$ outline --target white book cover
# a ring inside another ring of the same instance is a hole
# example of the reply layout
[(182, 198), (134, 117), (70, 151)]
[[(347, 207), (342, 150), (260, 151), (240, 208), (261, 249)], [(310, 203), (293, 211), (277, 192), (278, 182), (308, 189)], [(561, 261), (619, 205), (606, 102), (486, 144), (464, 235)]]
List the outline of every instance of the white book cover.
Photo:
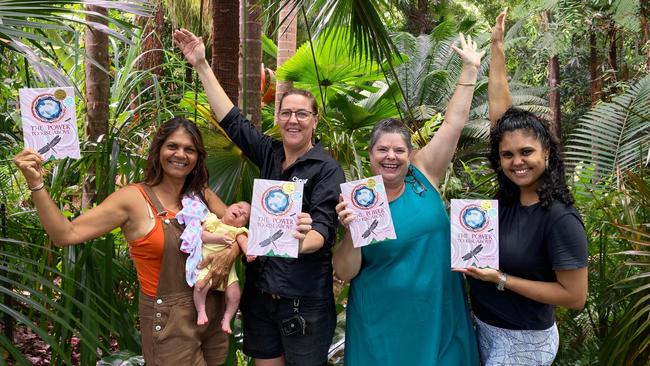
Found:
[(255, 179), (252, 196), (247, 255), (284, 257), (297, 258), (299, 249), (299, 241), (292, 236), (297, 226), (297, 214), (302, 211), (303, 183), (295, 182)]
[(382, 177), (379, 175), (368, 178), (341, 184), (341, 191), (348, 208), (354, 212), (355, 218), (350, 224), (350, 230), (354, 248), (356, 248), (380, 242), (387, 240), (396, 239), (396, 235), (391, 215), (388, 201)]
[(66, 157), (80, 158), (79, 138), (77, 130), (74, 91), (72, 87), (56, 87), (54, 88), (27, 88), (19, 89), (19, 95), (23, 132), (25, 147), (34, 149), (47, 160), (51, 158), (58, 159)]
[(466, 268), (472, 266), (482, 268), (488, 268), (499, 269), (499, 233), (498, 200), (474, 200), (452, 199), (450, 216), (451, 230), (451, 268)]

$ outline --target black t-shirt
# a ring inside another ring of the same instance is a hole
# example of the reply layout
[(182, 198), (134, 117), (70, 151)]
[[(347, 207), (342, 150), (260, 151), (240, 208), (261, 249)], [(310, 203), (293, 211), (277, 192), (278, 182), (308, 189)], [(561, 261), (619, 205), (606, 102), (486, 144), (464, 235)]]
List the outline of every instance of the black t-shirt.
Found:
[[(555, 270), (567, 270), (587, 267), (587, 242), (582, 221), (575, 207), (556, 201), (547, 210), (541, 207), (539, 203), (525, 207), (518, 204), (499, 208), (499, 268), (507, 274), (535, 281), (556, 282)], [(526, 330), (542, 330), (551, 327), (555, 320), (553, 306), (534, 301), (509, 290), (501, 291), (497, 290), (494, 283), (477, 280), (469, 278), (472, 309), (480, 320), (491, 325), (507, 329)]]
[(320, 233), (325, 239), (323, 247), (313, 253), (302, 254), (297, 258), (259, 257), (251, 263), (247, 263), (246, 276), (246, 285), (253, 284), (263, 291), (292, 298), (332, 298), (332, 256), (331, 251), (338, 222), (335, 209), (340, 193), (340, 184), (345, 181), (345, 176), (339, 164), (318, 143), (283, 172), (282, 166), (285, 156), (282, 142), (263, 134), (248, 121), (243, 116), (238, 108), (233, 107), (220, 124), (229, 136), (242, 150), (247, 157), (260, 168), (260, 178), (265, 179), (291, 181), (300, 181), (304, 183), (302, 211), (310, 213), (312, 220), (312, 229)]

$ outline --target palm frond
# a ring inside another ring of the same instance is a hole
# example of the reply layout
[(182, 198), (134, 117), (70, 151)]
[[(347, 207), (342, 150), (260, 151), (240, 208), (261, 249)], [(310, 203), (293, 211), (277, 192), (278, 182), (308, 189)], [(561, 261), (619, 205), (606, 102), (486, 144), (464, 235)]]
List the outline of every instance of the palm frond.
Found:
[(610, 102), (601, 103), (593, 108), (581, 118), (567, 145), (567, 163), (577, 174), (581, 174), (579, 167), (584, 166), (589, 167), (594, 170), (594, 176), (595, 180), (642, 165), (650, 145), (650, 76), (646, 76), (625, 92), (617, 96)]

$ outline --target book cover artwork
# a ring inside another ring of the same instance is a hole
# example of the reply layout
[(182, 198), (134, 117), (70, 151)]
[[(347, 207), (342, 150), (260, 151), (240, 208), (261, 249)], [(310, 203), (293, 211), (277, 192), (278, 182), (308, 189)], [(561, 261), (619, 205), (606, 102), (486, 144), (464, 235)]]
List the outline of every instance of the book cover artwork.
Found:
[(498, 222), (498, 200), (472, 200), (452, 199), (450, 216), (451, 228), (451, 268), (466, 268), (472, 266), (483, 268), (499, 269)]
[(79, 139), (77, 129), (75, 108), (74, 91), (72, 87), (57, 87), (53, 88), (27, 88), (19, 89), (19, 97), (25, 147), (34, 149), (46, 159), (58, 159), (66, 157), (76, 158), (80, 157)]
[(396, 239), (396, 234), (394, 228), (383, 180), (381, 176), (373, 176), (373, 177), (341, 184), (341, 191), (349, 209), (353, 210), (356, 217), (350, 224), (350, 230), (354, 247), (356, 248), (380, 242), (387, 240)]
[(247, 255), (284, 257), (297, 258), (299, 249), (298, 239), (294, 238), (292, 233), (296, 230), (297, 222), (297, 214), (302, 211), (303, 183), (282, 181), (255, 179), (252, 197)]

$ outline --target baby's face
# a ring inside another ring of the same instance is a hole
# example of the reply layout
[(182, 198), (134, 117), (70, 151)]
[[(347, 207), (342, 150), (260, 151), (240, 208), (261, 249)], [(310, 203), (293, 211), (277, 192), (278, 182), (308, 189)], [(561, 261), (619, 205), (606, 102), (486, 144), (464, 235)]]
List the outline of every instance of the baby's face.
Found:
[(242, 201), (231, 205), (227, 207), (226, 211), (222, 220), (226, 224), (237, 227), (244, 227), (248, 223), (250, 216), (251, 206), (246, 202)]

